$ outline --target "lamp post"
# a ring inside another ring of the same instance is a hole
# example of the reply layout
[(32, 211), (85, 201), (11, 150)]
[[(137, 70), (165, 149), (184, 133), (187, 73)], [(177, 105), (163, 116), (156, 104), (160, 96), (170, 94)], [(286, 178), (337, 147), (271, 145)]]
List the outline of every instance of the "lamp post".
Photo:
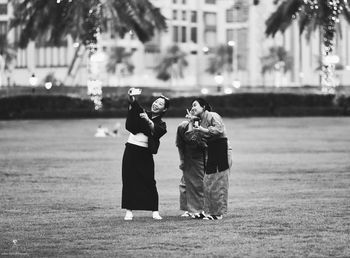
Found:
[(34, 73), (30, 76), (29, 81), (29, 83), (32, 88), (32, 92), (34, 95), (35, 91), (35, 87), (36, 87), (38, 82), (38, 78), (36, 77)]
[(29, 84), (33, 87), (35, 87), (36, 86), (38, 82), (38, 78), (36, 77), (34, 73), (33, 73), (29, 79)]
[(217, 92), (220, 93), (222, 89), (222, 85), (224, 80), (224, 78), (221, 73), (217, 73), (219, 74), (215, 75), (214, 79), (216, 83), (217, 87)]
[(235, 41), (231, 40), (227, 43), (232, 49), (232, 64), (231, 62), (232, 68), (232, 83), (234, 80), (234, 73), (236, 72), (235, 65), (235, 60), (234, 56), (235, 57), (234, 53), (235, 51), (234, 52)]

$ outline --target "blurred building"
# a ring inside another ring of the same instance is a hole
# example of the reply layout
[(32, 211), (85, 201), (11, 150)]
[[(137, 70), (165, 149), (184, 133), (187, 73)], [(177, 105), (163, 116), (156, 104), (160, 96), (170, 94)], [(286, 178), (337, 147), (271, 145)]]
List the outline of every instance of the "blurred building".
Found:
[[(215, 87), (219, 83), (231, 87), (233, 82), (238, 86), (282, 86), (319, 85), (320, 46), (319, 33), (313, 33), (309, 41), (303, 36), (299, 35), (297, 22), (283, 34), (278, 34), (274, 39), (265, 37), (265, 21), (274, 9), (273, 0), (260, 1), (260, 5), (254, 5), (254, 0), (152, 0), (153, 4), (161, 9), (168, 21), (168, 31), (156, 35), (151, 42), (142, 45), (131, 32), (122, 39), (112, 33), (102, 33), (99, 42), (99, 51), (90, 63), (87, 58), (87, 52), (75, 42), (68, 38), (58, 46), (53, 46), (44, 41), (31, 42), (26, 49), (18, 49), (14, 64), (1, 79), (3, 84), (29, 85), (29, 78), (36, 77), (38, 84), (54, 78), (68, 85), (86, 85), (88, 72), (98, 74), (104, 86), (158, 86), (181, 87)], [(183, 69), (183, 77), (177, 76), (165, 81), (157, 79), (156, 67), (167, 53), (167, 49), (175, 44), (185, 53), (188, 66)], [(343, 39), (337, 38), (336, 54), (339, 58), (337, 66), (337, 74), (340, 84), (350, 85), (350, 43), (349, 26), (345, 21), (340, 22), (343, 29)], [(223, 71), (220, 81), (216, 80), (216, 75), (207, 73), (210, 58), (214, 55), (216, 47), (226, 45), (233, 47), (232, 58), (233, 71)], [(18, 39), (19, 31), (14, 30), (7, 33), (9, 20), (12, 10), (8, 1), (0, 0), (0, 37), (8, 37), (10, 42), (14, 42)], [(265, 67), (266, 73), (262, 73), (263, 64), (262, 59), (269, 59), (271, 47), (283, 47), (292, 58), (290, 66), (284, 61), (279, 62), (271, 67)]]

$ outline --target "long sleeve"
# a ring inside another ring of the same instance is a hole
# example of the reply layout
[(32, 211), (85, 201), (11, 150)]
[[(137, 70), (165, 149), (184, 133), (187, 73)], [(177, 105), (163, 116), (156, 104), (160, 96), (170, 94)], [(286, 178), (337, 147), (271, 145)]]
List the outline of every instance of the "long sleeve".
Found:
[(212, 116), (210, 126), (208, 126), (209, 134), (212, 135), (220, 135), (224, 133), (224, 129), (225, 129), (223, 121), (221, 117), (221, 116), (216, 113), (212, 112)]
[(126, 129), (130, 132), (134, 134), (141, 132), (141, 128), (142, 122), (140, 117), (139, 116), (140, 113), (144, 111), (143, 110), (137, 101), (133, 101), (135, 102), (130, 103), (129, 109), (127, 115), (125, 126)]
[(222, 119), (220, 115), (214, 112), (210, 112), (206, 111), (205, 117), (203, 118), (201, 122), (201, 126), (208, 129), (208, 132), (204, 134), (206, 138), (210, 139), (215, 138), (227, 137), (226, 136), (225, 127)]

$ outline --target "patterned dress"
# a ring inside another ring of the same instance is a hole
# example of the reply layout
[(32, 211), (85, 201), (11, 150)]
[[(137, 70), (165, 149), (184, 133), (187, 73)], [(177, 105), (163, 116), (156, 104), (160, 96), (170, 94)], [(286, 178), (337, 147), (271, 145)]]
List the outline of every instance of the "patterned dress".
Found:
[(229, 144), (227, 137), (225, 126), (221, 117), (221, 116), (214, 112), (204, 111), (201, 122), (201, 126), (209, 130), (210, 131), (203, 136), (207, 139), (208, 148), (207, 149), (207, 155), (205, 173), (203, 180), (204, 188), (204, 211), (211, 215), (222, 215), (227, 212), (228, 200), (229, 176), (230, 169), (232, 165), (232, 159), (231, 154), (232, 150)]
[(181, 179), (179, 187), (180, 193), (180, 209), (192, 213), (198, 213), (204, 211), (204, 193), (203, 180), (204, 176), (205, 154), (206, 142), (200, 132), (188, 131), (188, 122), (184, 121), (178, 126), (176, 140), (176, 146), (178, 147), (181, 163), (180, 167), (183, 171), (183, 176)]

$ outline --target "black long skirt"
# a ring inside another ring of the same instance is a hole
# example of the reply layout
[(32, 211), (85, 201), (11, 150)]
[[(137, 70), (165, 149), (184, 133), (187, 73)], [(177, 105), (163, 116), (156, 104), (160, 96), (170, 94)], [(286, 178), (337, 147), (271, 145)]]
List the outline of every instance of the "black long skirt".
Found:
[(122, 209), (139, 210), (143, 210), (158, 211), (158, 194), (156, 186), (156, 182), (154, 176), (154, 163), (153, 156), (150, 151), (146, 148), (127, 143), (126, 145), (123, 157), (122, 168), (122, 180), (123, 184), (122, 195)]

